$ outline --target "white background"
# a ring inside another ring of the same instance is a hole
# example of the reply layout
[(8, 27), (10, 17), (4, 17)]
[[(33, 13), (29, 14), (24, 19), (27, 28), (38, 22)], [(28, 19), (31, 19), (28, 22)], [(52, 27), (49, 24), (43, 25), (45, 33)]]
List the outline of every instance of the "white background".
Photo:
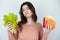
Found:
[(19, 12), (20, 6), (23, 2), (28, 1), (30, 1), (34, 6), (36, 10), (36, 13), (38, 17), (38, 22), (42, 23), (43, 19), (43, 17), (47, 15), (51, 16), (55, 19), (56, 23), (56, 26), (54, 30), (51, 31), (53, 32), (50, 32), (48, 39), (49, 40), (60, 40), (60, 13), (59, 15), (60, 11), (60, 0), (0, 0), (0, 40), (8, 40), (8, 35), (6, 29), (3, 24), (3, 15), (7, 14), (9, 12), (14, 12), (17, 16), (18, 14), (18, 20), (20, 20), (19, 16)]

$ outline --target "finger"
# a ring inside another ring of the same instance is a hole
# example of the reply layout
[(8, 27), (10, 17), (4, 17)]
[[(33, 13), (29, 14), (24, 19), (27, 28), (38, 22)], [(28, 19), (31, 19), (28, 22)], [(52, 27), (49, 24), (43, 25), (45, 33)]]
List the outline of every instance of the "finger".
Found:
[(50, 26), (48, 23), (48, 31)]
[(48, 29), (48, 25), (46, 25), (46, 31)]
[(49, 31), (51, 26), (49, 23)]
[(50, 29), (52, 29), (51, 23), (50, 25)]
[(12, 26), (12, 25), (9, 21), (7, 24), (7, 26), (6, 24), (8, 31)]
[(12, 26), (12, 24), (7, 24), (10, 26)]
[(49, 29), (51, 32), (52, 28), (51, 23), (50, 25), (49, 23), (50, 28)]
[(50, 29), (50, 25), (48, 23), (47, 27), (48, 31)]

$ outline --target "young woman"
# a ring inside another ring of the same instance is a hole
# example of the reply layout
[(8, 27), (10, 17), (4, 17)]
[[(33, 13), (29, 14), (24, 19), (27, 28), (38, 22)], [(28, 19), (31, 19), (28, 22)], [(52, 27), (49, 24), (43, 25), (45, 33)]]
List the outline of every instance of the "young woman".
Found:
[[(9, 36), (9, 40), (47, 40), (49, 33), (52, 29), (53, 28), (48, 27), (52, 25), (48, 24), (50, 25), (46, 26), (46, 30), (43, 34), (43, 29), (41, 23), (38, 23), (37, 21), (37, 17), (34, 6), (29, 2), (24, 2), (21, 6), (19, 13), (21, 17), (21, 21), (19, 22), (18, 23), (16, 27), (17, 33), (16, 34), (12, 34), (9, 30), (8, 32)], [(9, 23), (8, 25), (10, 26)]]

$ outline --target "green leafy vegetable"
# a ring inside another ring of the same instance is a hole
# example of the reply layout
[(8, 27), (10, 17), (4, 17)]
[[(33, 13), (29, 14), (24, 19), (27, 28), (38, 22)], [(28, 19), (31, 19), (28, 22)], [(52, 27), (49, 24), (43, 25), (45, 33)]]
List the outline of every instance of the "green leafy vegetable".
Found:
[(11, 22), (12, 26), (10, 31), (12, 32), (12, 29), (14, 34), (16, 32), (16, 28), (15, 30), (17, 23), (17, 19), (18, 21), (17, 17), (18, 16), (13, 13), (8, 13), (8, 15), (4, 15), (3, 19), (5, 28), (7, 26), (5, 25), (9, 22)]

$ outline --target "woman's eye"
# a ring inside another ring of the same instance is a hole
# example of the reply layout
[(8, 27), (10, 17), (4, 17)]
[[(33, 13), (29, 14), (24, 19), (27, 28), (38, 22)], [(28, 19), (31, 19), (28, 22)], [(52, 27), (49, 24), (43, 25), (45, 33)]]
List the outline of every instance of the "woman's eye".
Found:
[(29, 10), (29, 8), (25, 8), (28, 10)]
[(25, 8), (21, 11), (25, 11), (30, 9), (27, 7)]
[(25, 11), (24, 9), (23, 11)]

